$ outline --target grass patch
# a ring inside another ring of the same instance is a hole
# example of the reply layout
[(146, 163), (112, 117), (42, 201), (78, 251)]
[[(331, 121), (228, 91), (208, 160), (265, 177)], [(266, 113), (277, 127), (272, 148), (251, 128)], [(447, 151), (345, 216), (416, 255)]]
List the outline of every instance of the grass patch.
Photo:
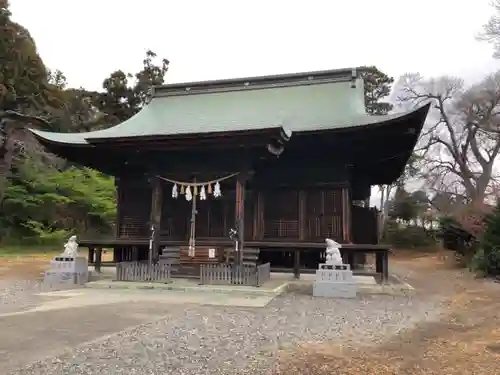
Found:
[(23, 257), (38, 256), (51, 255), (61, 251), (57, 251), (57, 246), (0, 246), (0, 257)]

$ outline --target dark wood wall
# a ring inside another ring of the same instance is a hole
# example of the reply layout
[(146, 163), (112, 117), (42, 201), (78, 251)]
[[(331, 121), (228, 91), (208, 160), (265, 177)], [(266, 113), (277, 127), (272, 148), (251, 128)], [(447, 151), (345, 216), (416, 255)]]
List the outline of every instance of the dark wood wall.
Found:
[(359, 207), (353, 206), (352, 209), (352, 242), (359, 244), (378, 244), (378, 232), (379, 214), (376, 208)]
[(284, 239), (310, 241), (323, 240), (328, 237), (338, 240), (344, 240), (343, 229), (342, 201), (341, 188), (329, 188), (319, 189), (280, 189), (264, 190), (258, 193), (263, 197), (263, 205), (261, 214), (262, 230), (258, 235), (258, 239)]
[(117, 231), (118, 237), (129, 238), (146, 238), (150, 236), (149, 227), (151, 211), (151, 199), (152, 189), (145, 179), (139, 181), (132, 179), (119, 179), (117, 182), (117, 204), (118, 208), (117, 213)]
[[(347, 205), (343, 203), (345, 188), (337, 187), (327, 187), (323, 188), (307, 188), (295, 189), (289, 188), (245, 189), (245, 221), (244, 225), (245, 239), (266, 240), (322, 241), (327, 237), (343, 242), (348, 240), (346, 233)], [(151, 208), (151, 189), (146, 180), (132, 179), (119, 179), (118, 184), (119, 213), (118, 222), (118, 236), (126, 238), (145, 238), (149, 236), (149, 228)], [(229, 231), (235, 225), (235, 193), (232, 183), (225, 183), (222, 189), (223, 195), (219, 198), (208, 197), (205, 201), (197, 200), (196, 238), (200, 240), (204, 238), (227, 238)], [(160, 231), (160, 238), (175, 240), (187, 240), (189, 236), (192, 204), (181, 195), (177, 198), (172, 198), (171, 185), (166, 182), (163, 186), (163, 198)]]

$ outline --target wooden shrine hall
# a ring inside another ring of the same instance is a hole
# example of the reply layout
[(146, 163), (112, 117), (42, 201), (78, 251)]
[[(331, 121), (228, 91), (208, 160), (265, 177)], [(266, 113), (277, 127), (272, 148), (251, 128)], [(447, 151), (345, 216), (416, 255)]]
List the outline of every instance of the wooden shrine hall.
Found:
[(342, 252), (352, 264), (355, 253), (377, 253), (377, 272), (387, 277), (387, 248), (378, 244), (378, 211), (368, 205), (372, 185), (393, 183), (403, 171), (417, 141), (429, 109), (428, 104), (408, 112), (381, 116), (370, 116), (365, 111), (363, 67), (316, 72), (166, 85), (153, 88), (150, 100), (140, 112), (121, 124), (102, 130), (80, 133), (55, 133), (32, 130), (39, 142), (51, 152), (72, 162), (98, 170), (115, 177), (117, 193), (116, 235), (112, 238), (82, 238), (79, 245), (89, 247), (90, 261), (94, 249), (114, 248), (114, 262), (141, 262), (153, 265), (166, 258), (172, 265), (172, 272), (182, 277), (197, 275), (202, 264), (270, 264), (271, 269), (283, 271), (295, 269), (296, 277), (301, 270), (316, 269), (325, 249), (325, 238), (331, 238), (343, 245)]

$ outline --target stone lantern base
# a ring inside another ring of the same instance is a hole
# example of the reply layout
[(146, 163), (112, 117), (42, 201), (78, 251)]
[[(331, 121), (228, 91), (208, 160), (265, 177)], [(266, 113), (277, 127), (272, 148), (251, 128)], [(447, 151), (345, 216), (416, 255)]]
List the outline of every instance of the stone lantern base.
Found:
[(357, 292), (357, 285), (353, 278), (353, 274), (349, 264), (332, 264), (327, 262), (319, 265), (319, 268), (316, 272), (316, 277), (313, 286), (313, 296), (317, 297), (340, 298), (356, 298)]
[(45, 272), (44, 279), (44, 283), (71, 285), (82, 285), (88, 282), (89, 278), (88, 265), (88, 260), (84, 257), (71, 257), (61, 255), (54, 257), (50, 264), (50, 268)]

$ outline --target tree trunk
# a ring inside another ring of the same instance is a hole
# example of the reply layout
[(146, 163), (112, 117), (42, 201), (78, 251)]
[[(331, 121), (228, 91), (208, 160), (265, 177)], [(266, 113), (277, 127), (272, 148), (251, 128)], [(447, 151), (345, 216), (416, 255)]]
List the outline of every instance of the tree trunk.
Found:
[(8, 180), (8, 174), (10, 170), (10, 166), (5, 163), (4, 159), (0, 157), (0, 208), (1, 206), (3, 201), (7, 186)]

